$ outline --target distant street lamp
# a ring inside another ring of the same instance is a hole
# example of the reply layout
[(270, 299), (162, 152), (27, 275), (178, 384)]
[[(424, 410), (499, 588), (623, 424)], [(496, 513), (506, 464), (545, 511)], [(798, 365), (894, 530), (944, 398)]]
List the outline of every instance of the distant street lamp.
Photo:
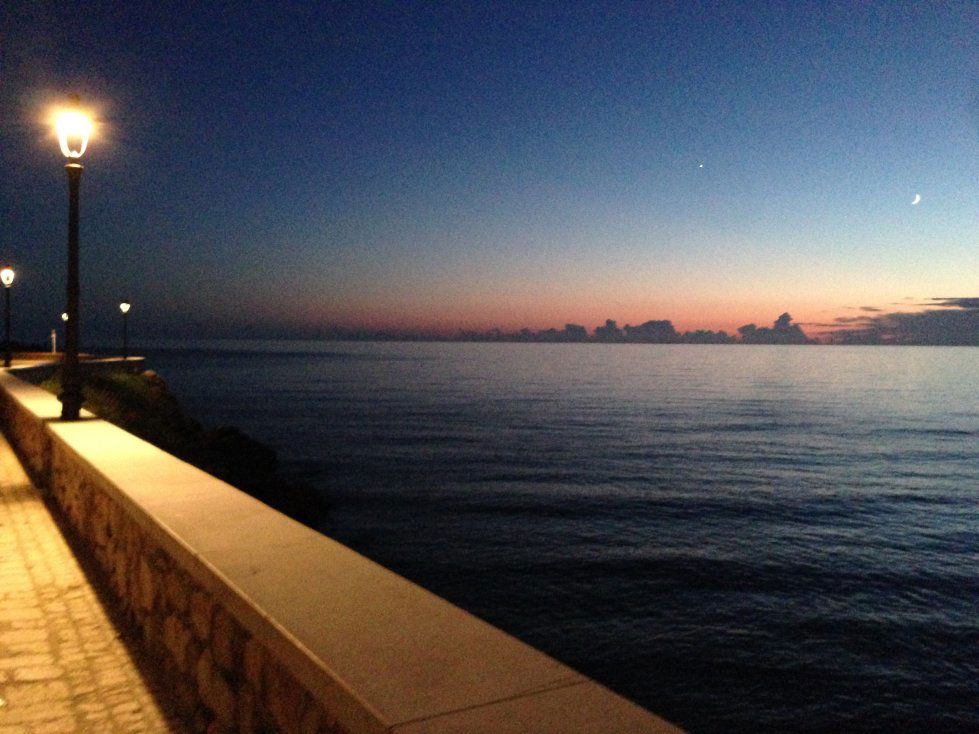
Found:
[[(67, 330), (68, 313), (62, 312), (61, 319), (65, 326), (65, 330)], [(56, 352), (55, 346), (56, 346), (55, 334), (55, 330), (52, 330), (52, 343), (53, 345), (52, 352)]]
[[(67, 283), (66, 288), (67, 311), (63, 317), (66, 321), (65, 348), (62, 375), (62, 390), (59, 396), (62, 403), (61, 419), (69, 421), (78, 419), (82, 402), (81, 377), (79, 366), (79, 299), (80, 295), (79, 278), (79, 186), (83, 167), (79, 160), (86, 150), (93, 123), (83, 112), (75, 108), (60, 112), (56, 120), (56, 129), (61, 150), (68, 161), (65, 166), (69, 184), (68, 247)], [(76, 96), (72, 101), (76, 106), (78, 101)]]
[(129, 302), (125, 301), (118, 304), (123, 317), (123, 346), (122, 351), (124, 360), (128, 359), (128, 327), (127, 329), (128, 316), (131, 306)]
[(5, 299), (5, 339), (4, 362), (4, 367), (8, 369), (11, 365), (10, 316), (10, 289), (15, 277), (15, 273), (13, 269), (9, 267), (5, 267), (0, 272), (0, 281), (4, 285)]

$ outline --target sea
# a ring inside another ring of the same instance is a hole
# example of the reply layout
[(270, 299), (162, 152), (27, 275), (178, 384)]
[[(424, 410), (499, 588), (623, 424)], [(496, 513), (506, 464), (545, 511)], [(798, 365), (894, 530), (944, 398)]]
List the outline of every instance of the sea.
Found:
[(979, 348), (702, 345), (197, 341), (138, 349), (167, 382), (187, 412), (209, 426), (234, 425), (278, 450), (282, 475), (305, 483), (333, 505), (322, 531), (693, 732), (979, 732)]

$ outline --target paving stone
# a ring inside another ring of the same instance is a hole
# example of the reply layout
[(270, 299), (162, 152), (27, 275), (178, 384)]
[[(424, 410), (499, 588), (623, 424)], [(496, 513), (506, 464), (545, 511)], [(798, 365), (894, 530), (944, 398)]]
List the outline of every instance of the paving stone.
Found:
[(52, 680), (63, 678), (66, 674), (62, 667), (55, 665), (37, 665), (26, 667), (20, 667), (14, 670), (14, 681), (29, 681)]
[(53, 656), (46, 650), (42, 650), (40, 654), (21, 654), (0, 658), (0, 669), (8, 669), (39, 665), (49, 665), (53, 664), (54, 660)]
[(47, 701), (56, 701), (69, 698), (71, 690), (67, 682), (60, 680), (55, 681), (42, 681), (11, 683), (4, 688), (4, 696), (8, 702), (6, 707), (3, 711), (8, 711), (15, 706), (38, 704)]
[(37, 723), (48, 721), (56, 717), (66, 717), (71, 715), (71, 711), (66, 701), (48, 701), (26, 704), (16, 700), (9, 700), (3, 711), (3, 722), (11, 724), (28, 724), (33, 725)]
[(72, 715), (55, 720), (50, 720), (32, 725), (34, 734), (64, 734), (64, 732), (78, 731), (78, 724), (76, 719)]

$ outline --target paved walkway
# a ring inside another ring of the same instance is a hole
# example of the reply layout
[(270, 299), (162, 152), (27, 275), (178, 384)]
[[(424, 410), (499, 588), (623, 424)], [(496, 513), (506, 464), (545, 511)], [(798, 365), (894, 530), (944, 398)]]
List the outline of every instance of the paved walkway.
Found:
[(0, 734), (68, 734), (75, 732), (185, 732), (178, 721), (162, 709), (155, 696), (160, 694), (138, 669), (130, 652), (62, 536), (48, 510), (26, 476), (5, 438), (0, 435)]

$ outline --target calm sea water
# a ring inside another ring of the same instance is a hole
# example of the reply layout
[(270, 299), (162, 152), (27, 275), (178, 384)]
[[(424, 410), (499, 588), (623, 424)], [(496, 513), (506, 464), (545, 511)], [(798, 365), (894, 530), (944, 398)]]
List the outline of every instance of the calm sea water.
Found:
[(651, 345), (395, 344), (224, 342), (146, 353), (190, 412), (209, 425), (234, 424), (278, 449), (286, 474), (303, 479), (335, 500), (335, 511), (323, 531), (695, 732), (769, 731), (979, 731), (979, 349)]

